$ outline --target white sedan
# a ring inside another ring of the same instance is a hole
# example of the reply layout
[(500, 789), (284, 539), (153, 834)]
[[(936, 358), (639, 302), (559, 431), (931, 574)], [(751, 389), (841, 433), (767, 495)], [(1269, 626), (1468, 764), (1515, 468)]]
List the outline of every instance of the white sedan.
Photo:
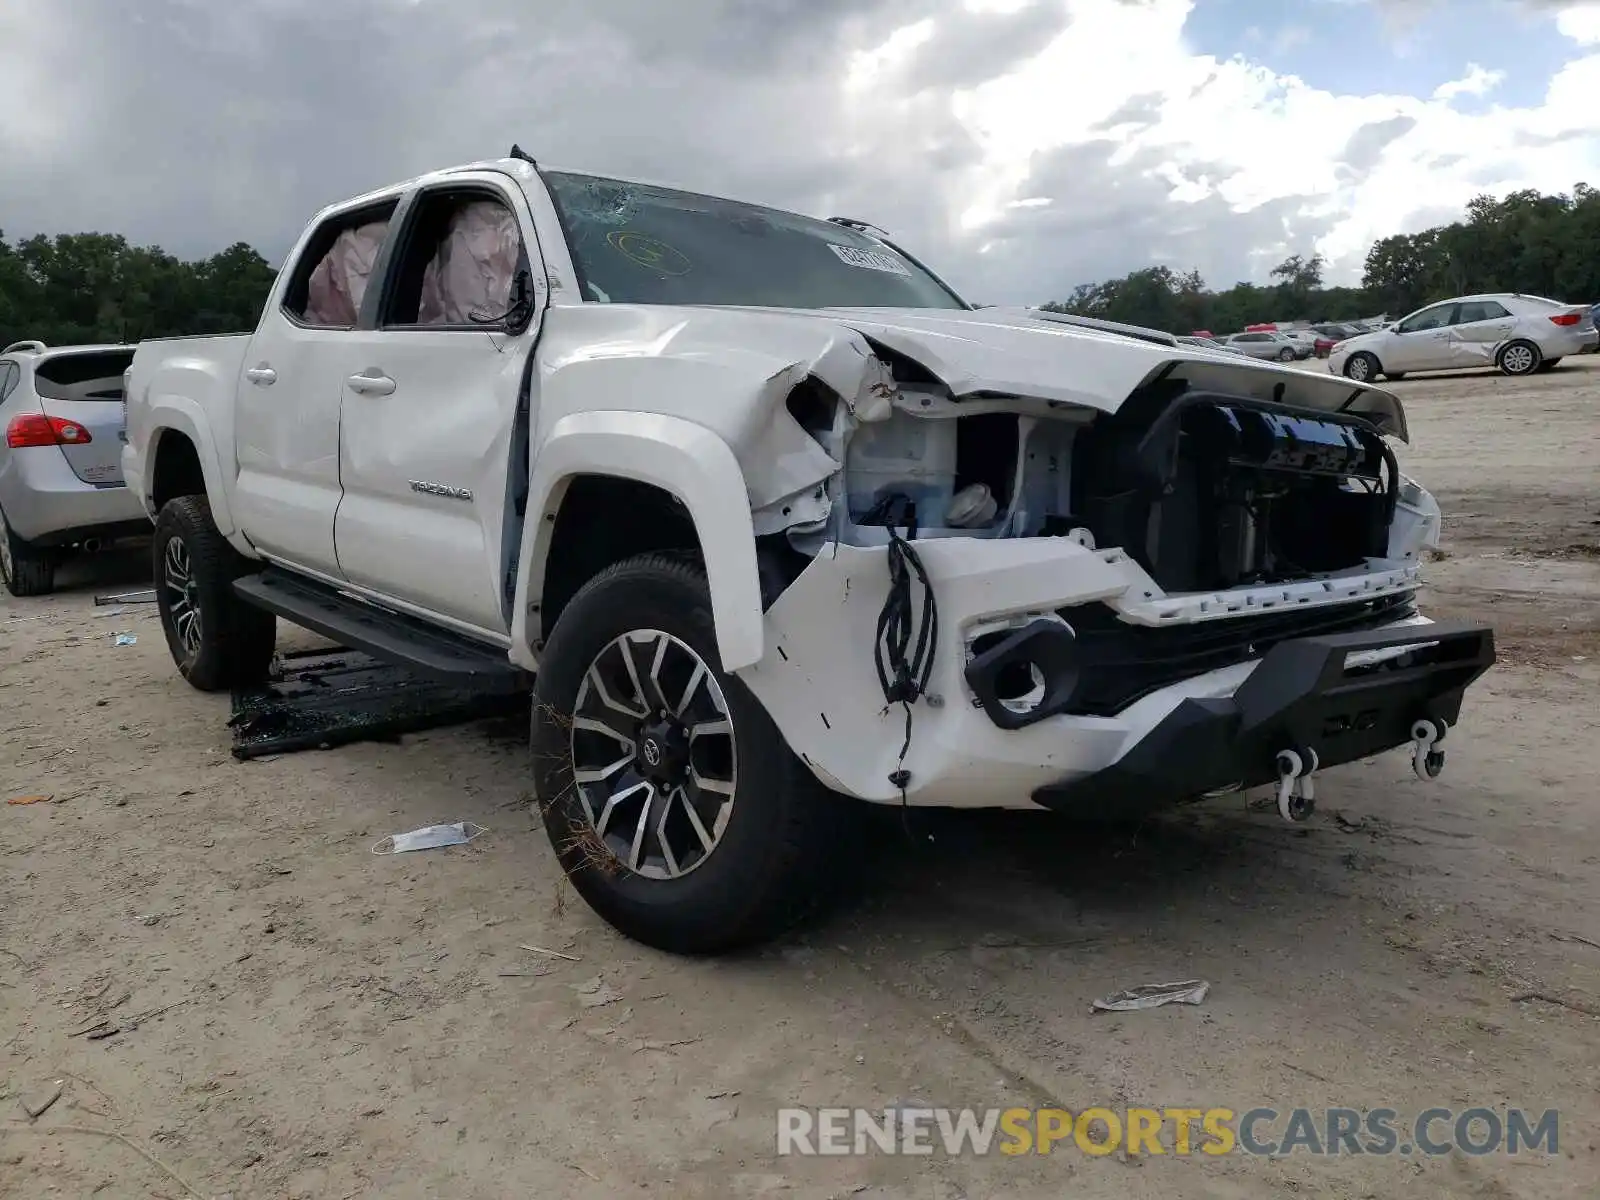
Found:
[(1386, 327), (1339, 342), (1330, 353), (1330, 369), (1358, 382), (1372, 382), (1380, 375), (1395, 381), (1410, 372), (1495, 367), (1507, 375), (1520, 376), (1550, 369), (1565, 356), (1588, 352), (1600, 338), (1587, 306), (1566, 304), (1540, 297), (1507, 293), (1458, 297), (1427, 306)]

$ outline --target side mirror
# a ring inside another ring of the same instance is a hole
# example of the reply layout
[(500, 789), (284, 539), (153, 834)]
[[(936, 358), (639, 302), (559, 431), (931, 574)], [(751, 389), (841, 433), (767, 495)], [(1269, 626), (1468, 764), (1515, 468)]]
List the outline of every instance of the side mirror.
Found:
[(526, 267), (520, 267), (513, 278), (512, 303), (506, 317), (507, 334), (511, 336), (519, 336), (528, 329), (535, 314), (533, 281), (531, 271)]

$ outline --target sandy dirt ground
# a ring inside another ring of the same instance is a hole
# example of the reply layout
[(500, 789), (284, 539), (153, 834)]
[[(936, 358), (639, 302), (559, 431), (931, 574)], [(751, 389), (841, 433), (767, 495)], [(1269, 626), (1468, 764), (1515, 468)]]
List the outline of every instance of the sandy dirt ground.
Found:
[[(1521, 382), (1480, 374), (1403, 380), (1414, 437), (1402, 460), (1446, 506), (1444, 555), (1430, 566), (1432, 612), (1492, 618), (1500, 629), (1502, 662), (1471, 694), (1440, 782), (1417, 782), (1402, 754), (1328, 773), (1314, 820), (1294, 829), (1239, 796), (1185, 808), (1133, 830), (1086, 830), (1027, 813), (932, 820), (888, 847), (865, 895), (829, 922), (742, 960), (686, 962), (641, 949), (611, 933), (566, 889), (530, 812), (520, 731), (487, 724), (249, 764), (230, 758), (226, 699), (193, 693), (175, 676), (152, 609), (96, 610), (94, 592), (141, 585), (142, 554), (114, 554), (78, 567), (55, 598), (0, 603), (0, 794), (52, 794), (51, 803), (0, 807), (0, 1196), (589, 1197), (1143, 1198), (1368, 1197), (1557, 1197), (1593, 1196), (1600, 1158), (1600, 358)], [(1560, 1109), (1559, 1153), (1485, 1156), (1089, 1156), (1067, 1144), (1048, 1156), (776, 1158), (775, 1110), (786, 1105), (946, 1106), (1391, 1107), (1405, 1120), (1430, 1107)], [(1203, 1005), (1091, 1017), (1090, 1000), (1126, 986), (1192, 977), (1212, 983)], [(368, 852), (383, 834), (463, 818), (490, 830), (468, 847), (390, 857)], [(58, 1082), (61, 1098), (34, 1123), (24, 1111)]]

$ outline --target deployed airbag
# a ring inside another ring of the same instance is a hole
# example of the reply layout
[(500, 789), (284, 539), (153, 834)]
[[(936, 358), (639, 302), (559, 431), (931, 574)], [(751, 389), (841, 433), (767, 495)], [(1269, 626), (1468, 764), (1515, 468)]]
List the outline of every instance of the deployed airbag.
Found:
[(340, 233), (310, 277), (304, 316), (308, 322), (319, 325), (351, 326), (355, 323), (375, 260), (387, 233), (388, 221), (367, 223)]
[(475, 315), (480, 320), (499, 316), (509, 308), (513, 281), (522, 247), (515, 215), (503, 205), (492, 201), (475, 201), (461, 207), (452, 217), (447, 231), (424, 274), (418, 321), (423, 324), (468, 324)]

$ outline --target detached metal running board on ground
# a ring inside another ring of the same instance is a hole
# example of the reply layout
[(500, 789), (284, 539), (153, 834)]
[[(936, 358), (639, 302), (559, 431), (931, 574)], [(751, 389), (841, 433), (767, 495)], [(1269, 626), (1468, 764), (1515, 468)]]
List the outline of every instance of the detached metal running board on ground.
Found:
[(504, 649), (466, 638), (412, 617), (376, 607), (317, 582), (270, 567), (260, 573), (235, 580), (234, 590), (242, 600), (319, 634), (346, 648), (361, 650), (382, 661), (404, 666), (417, 674), (445, 682), (470, 685), (481, 691), (511, 694), (530, 690), (533, 677), (510, 661)]
[(491, 718), (516, 717), (515, 728), (526, 730), (528, 697), (482, 690), (459, 678), (454, 683), (421, 677), (405, 667), (378, 661), (357, 650), (310, 650), (282, 654), (269, 678), (257, 687), (235, 690), (229, 725), (233, 733), (233, 757), (243, 760), (369, 741), (398, 741), (403, 735)]

